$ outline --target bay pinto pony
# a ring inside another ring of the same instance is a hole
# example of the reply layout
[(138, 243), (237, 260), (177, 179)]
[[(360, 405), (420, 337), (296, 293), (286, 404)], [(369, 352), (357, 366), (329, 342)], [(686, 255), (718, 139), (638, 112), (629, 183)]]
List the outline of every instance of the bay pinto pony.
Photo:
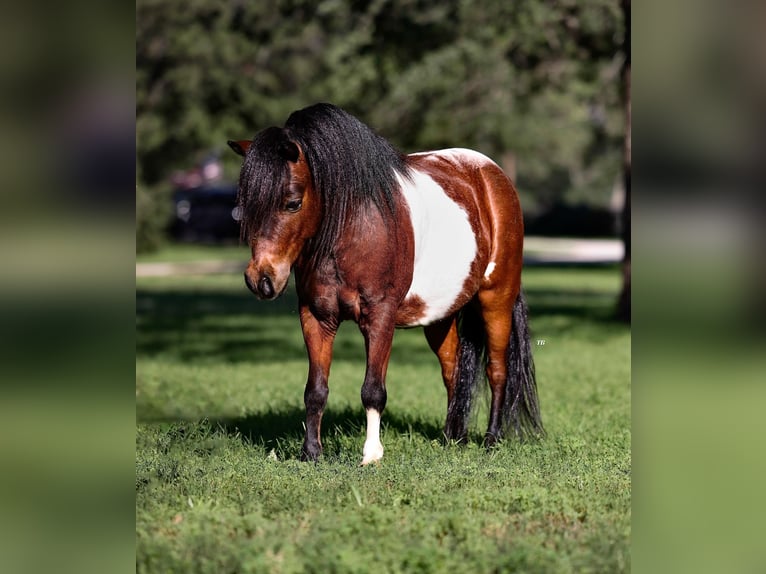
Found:
[(322, 452), (321, 421), (329, 392), (328, 383), (334, 339), (341, 320), (355, 320), (364, 338), (367, 360), (361, 398), (367, 419), (362, 465), (381, 460), (380, 421), (387, 399), (385, 379), (396, 327), (423, 326), (427, 342), (439, 359), (447, 394), (446, 439), (466, 441), (473, 393), (483, 367), (491, 390), (490, 416), (484, 442), (491, 447), (509, 430), (521, 439), (543, 435), (528, 331), (527, 308), (521, 288), (523, 224), (518, 195), (507, 175), (485, 155), (466, 149), (450, 149), (404, 155), (358, 119), (333, 105), (320, 103), (292, 113), (283, 128), (271, 127), (259, 132), (252, 141), (228, 141), (231, 148), (244, 157), (237, 198), (242, 215), (242, 235), (253, 255), (244, 274), (247, 286), (259, 299), (270, 300), (282, 295), (294, 268), (301, 324), (309, 359), (309, 372), (305, 390), (306, 430), (301, 459), (316, 460)]

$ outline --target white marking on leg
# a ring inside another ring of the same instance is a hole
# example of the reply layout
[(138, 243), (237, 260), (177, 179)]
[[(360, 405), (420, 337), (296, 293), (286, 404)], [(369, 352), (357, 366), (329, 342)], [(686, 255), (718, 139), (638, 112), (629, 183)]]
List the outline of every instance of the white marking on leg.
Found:
[(414, 235), (414, 245), (415, 249), (413, 279), (406, 297), (417, 296), (425, 303), (424, 313), (412, 325), (426, 325), (445, 317), (462, 291), (466, 278), (470, 275), (471, 266), (477, 254), (477, 241), (465, 210), (451, 199), (433, 179), (425, 173), (413, 169), (410, 180), (399, 177), (399, 182), (409, 209)]
[(488, 265), (485, 272), (484, 277), (485, 279), (489, 279), (496, 265), (494, 261), (491, 261)]
[(374, 409), (366, 409), (367, 418), (366, 439), (363, 449), (363, 459), (361, 464), (364, 465), (380, 460), (383, 455), (383, 447), (380, 438), (380, 413)]

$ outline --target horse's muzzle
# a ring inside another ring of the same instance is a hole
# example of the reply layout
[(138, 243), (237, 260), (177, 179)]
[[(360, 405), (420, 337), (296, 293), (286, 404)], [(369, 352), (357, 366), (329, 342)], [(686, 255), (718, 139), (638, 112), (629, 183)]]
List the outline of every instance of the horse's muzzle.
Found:
[(255, 295), (261, 299), (270, 300), (276, 298), (278, 295), (274, 287), (273, 281), (271, 277), (265, 274), (261, 275), (257, 280), (253, 280), (250, 274), (245, 271), (244, 278), (245, 276), (245, 281), (248, 287)]

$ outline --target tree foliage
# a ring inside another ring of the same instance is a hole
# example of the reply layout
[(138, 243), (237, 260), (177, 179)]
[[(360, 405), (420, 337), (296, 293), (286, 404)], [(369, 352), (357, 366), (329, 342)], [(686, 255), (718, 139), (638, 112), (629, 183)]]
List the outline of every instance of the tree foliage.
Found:
[[(361, 117), (404, 151), (454, 146), (475, 148), (513, 167), (527, 209), (539, 208), (563, 199), (605, 205), (620, 172), (622, 121), (619, 86), (623, 24), (618, 0), (517, 0), (509, 3), (492, 0), (371, 0), (273, 0), (262, 2), (239, 0), (137, 0), (137, 152), (141, 178), (138, 184), (152, 187), (162, 183), (172, 170), (188, 166), (200, 152), (223, 147), (225, 140), (248, 138), (263, 127), (282, 124), (291, 111), (318, 101), (330, 101)], [(225, 156), (230, 177), (236, 172), (237, 159)]]

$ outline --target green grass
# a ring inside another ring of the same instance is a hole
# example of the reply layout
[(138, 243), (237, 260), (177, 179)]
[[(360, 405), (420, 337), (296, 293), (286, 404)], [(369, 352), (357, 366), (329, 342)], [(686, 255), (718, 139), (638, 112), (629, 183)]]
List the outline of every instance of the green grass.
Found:
[(549, 437), (541, 443), (506, 442), (488, 452), (477, 444), (487, 419), (483, 404), (473, 426), (473, 442), (466, 446), (444, 445), (440, 437), (447, 404), (437, 363), (419, 329), (397, 331), (388, 376), (388, 404), (383, 419), (384, 458), (379, 466), (360, 467), (364, 417), (359, 395), (364, 369), (363, 343), (354, 324), (344, 324), (338, 336), (323, 431), (325, 454), (318, 464), (299, 463), (303, 415), (302, 397), (307, 365), (292, 290), (275, 303), (258, 303), (245, 288), (240, 275), (138, 279), (137, 284), (137, 318), (136, 559), (138, 572), (618, 572), (630, 570), (630, 331), (609, 319), (620, 281), (616, 268), (530, 268), (524, 275), (534, 338), (546, 341), (535, 348), (541, 406)]
[(249, 247), (232, 242), (228, 245), (209, 245), (174, 243), (167, 244), (154, 252), (136, 254), (136, 261), (140, 263), (157, 262), (185, 262), (205, 260), (224, 260), (228, 261), (237, 260), (243, 261), (243, 267), (245, 266), (249, 256)]

